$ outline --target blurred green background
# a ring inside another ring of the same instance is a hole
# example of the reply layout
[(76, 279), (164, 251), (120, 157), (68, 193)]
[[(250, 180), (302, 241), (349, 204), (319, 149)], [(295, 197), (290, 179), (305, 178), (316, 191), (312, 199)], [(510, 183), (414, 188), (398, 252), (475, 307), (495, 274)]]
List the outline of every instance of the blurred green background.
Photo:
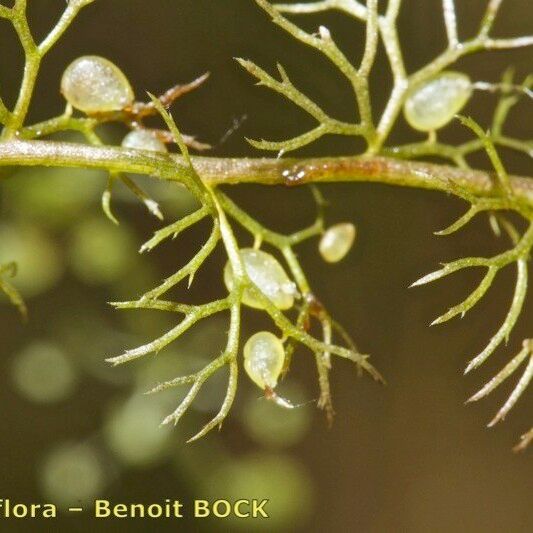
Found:
[[(337, 418), (329, 431), (322, 414), (311, 405), (292, 411), (282, 411), (258, 399), (259, 390), (242, 378), (235, 407), (220, 433), (214, 432), (193, 446), (184, 443), (217, 410), (225, 384), (224, 372), (211, 381), (177, 428), (158, 429), (159, 420), (176, 405), (181, 391), (146, 397), (141, 394), (153, 384), (195, 370), (220, 351), (227, 327), (225, 316), (207, 322), (155, 357), (113, 370), (102, 359), (149, 340), (174, 324), (175, 317), (143, 311), (113, 311), (105, 302), (139, 296), (192, 255), (208, 229), (202, 225), (146, 256), (135, 252), (158, 225), (126, 191), (117, 191), (114, 206), (122, 224), (115, 228), (100, 212), (99, 198), (106, 179), (101, 173), (67, 170), (22, 169), (1, 183), (0, 260), (17, 260), (21, 267), (16, 282), (30, 306), (30, 322), (24, 325), (3, 297), (0, 302), (0, 426), (0, 497), (29, 502), (52, 500), (64, 507), (99, 496), (122, 502), (154, 502), (167, 498), (191, 501), (195, 498), (271, 498), (269, 521), (153, 521), (156, 530), (224, 531), (523, 532), (533, 530), (531, 456), (511, 454), (511, 447), (531, 423), (531, 394), (526, 394), (504, 423), (488, 431), (485, 426), (511, 390), (510, 382), (480, 404), (466, 407), (462, 403), (506, 362), (531, 332), (533, 312), (530, 299), (507, 348), (500, 349), (480, 370), (462, 378), (463, 367), (495, 331), (509, 306), (514, 271), (505, 271), (483, 302), (464, 319), (430, 329), (427, 324), (450, 305), (462, 299), (477, 279), (477, 273), (465, 273), (429, 287), (407, 290), (409, 284), (442, 261), (465, 255), (493, 253), (507, 245), (493, 237), (483, 217), (454, 237), (438, 238), (431, 233), (448, 225), (466, 206), (441, 194), (371, 185), (333, 185), (322, 188), (330, 203), (328, 223), (349, 220), (358, 224), (358, 244), (346, 260), (334, 266), (322, 264), (313, 241), (302, 246), (299, 254), (317, 294), (342, 322), (388, 380), (386, 388), (358, 376), (350, 364), (336, 360), (332, 380)], [(218, 155), (258, 156), (242, 137), (278, 139), (298, 134), (310, 124), (304, 114), (264, 89), (257, 89), (231, 58), (248, 57), (271, 70), (280, 59), (297, 85), (339, 118), (350, 120), (353, 106), (347, 86), (323, 58), (288, 38), (249, 0), (99, 0), (86, 9), (45, 61), (30, 117), (32, 123), (60, 113), (64, 105), (57, 89), (62, 69), (81, 54), (102, 54), (121, 66), (142, 99), (146, 90), (156, 93), (208, 70), (213, 76), (203, 88), (175, 103), (172, 113), (183, 130), (216, 145), (236, 117), (248, 116), (240, 129), (212, 153)], [(276, 230), (291, 231), (312, 220), (313, 206), (308, 190), (242, 186), (229, 190), (231, 196)], [(439, 0), (406, 1), (399, 27), (408, 65), (412, 71), (442, 50), (445, 41)], [(531, 70), (532, 51), (528, 49), (465, 58), (459, 65), (476, 80), (496, 81), (510, 63), (520, 79)], [(0, 26), (0, 88), (7, 104), (16, 97), (22, 59), (10, 27)], [(300, 18), (305, 29), (327, 24), (346, 53), (359, 57), (364, 36), (362, 26), (336, 13)], [(200, 271), (191, 290), (177, 290), (177, 298), (198, 303), (224, 294), (220, 276), (225, 257), (219, 252)], [(310, 353), (298, 351), (290, 377), (279, 389), (297, 402), (317, 397), (315, 371)], [(532, 9), (530, 0), (506, 2), (494, 32), (503, 36), (532, 33)], [(161, 202), (167, 221), (181, 216), (194, 208), (190, 197), (182, 190), (141, 180)], [(63, 0), (29, 1), (35, 35), (44, 36), (64, 7)], [(457, 1), (461, 36), (473, 35), (487, 1)], [(301, 155), (347, 154), (359, 148), (349, 139), (327, 138), (301, 151)], [(390, 89), (390, 76), (381, 53), (371, 82), (375, 106), (382, 107)], [(531, 137), (531, 102), (513, 111), (509, 126), (516, 137)], [(496, 100), (495, 95), (477, 94), (466, 110), (486, 126)], [(87, 514), (61, 517), (53, 526), (68, 531), (93, 531), (95, 526)], [(505, 153), (510, 171), (531, 175), (531, 161)], [(143, 530), (149, 522), (102, 522), (104, 530)], [(245, 337), (265, 324), (257, 312), (248, 312), (244, 328)], [(102, 132), (109, 143), (118, 144), (125, 131), (112, 127)], [(394, 142), (407, 142), (417, 137), (400, 123)], [(37, 529), (43, 524), (11, 521), (9, 531)], [(455, 142), (469, 134), (453, 125), (444, 137)], [(488, 168), (483, 155), (473, 161)]]

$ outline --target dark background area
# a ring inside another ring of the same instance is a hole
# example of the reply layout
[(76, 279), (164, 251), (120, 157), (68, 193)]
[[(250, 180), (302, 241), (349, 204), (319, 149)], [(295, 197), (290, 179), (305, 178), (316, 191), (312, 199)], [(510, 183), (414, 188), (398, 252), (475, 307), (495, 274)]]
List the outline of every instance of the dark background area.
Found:
[[(531, 332), (533, 312), (530, 297), (507, 347), (500, 348), (480, 369), (463, 378), (465, 363), (485, 346), (507, 313), (514, 281), (513, 266), (504, 271), (483, 301), (463, 319), (429, 329), (428, 323), (472, 290), (480, 273), (468, 271), (427, 287), (407, 290), (410, 283), (443, 261), (469, 255), (496, 253), (508, 244), (494, 238), (484, 216), (451, 238), (433, 236), (465, 210), (464, 203), (437, 193), (361, 184), (328, 185), (321, 188), (330, 202), (327, 222), (352, 221), (358, 226), (358, 243), (346, 260), (334, 266), (322, 264), (313, 240), (298, 250), (316, 294), (343, 323), (388, 381), (386, 388), (362, 377), (345, 361), (335, 361), (331, 380), (337, 417), (329, 430), (321, 413), (309, 405), (294, 413), (263, 410), (258, 393), (243, 375), (236, 404), (223, 429), (190, 446), (184, 441), (217, 410), (225, 380), (217, 378), (199, 399), (199, 409), (186, 416), (147, 460), (131, 460), (127, 444), (143, 443), (143, 421), (172, 409), (180, 393), (172, 392), (162, 400), (140, 395), (154, 382), (190, 371), (218, 352), (226, 330), (225, 316), (193, 332), (156, 357), (123, 369), (109, 370), (103, 358), (150, 339), (174, 324), (173, 318), (144, 312), (115, 312), (104, 302), (136, 297), (174, 270), (196, 250), (207, 229), (203, 225), (149, 255), (136, 256), (136, 250), (158, 226), (126, 193), (119, 193), (114, 207), (122, 222), (119, 230), (103, 219), (97, 202), (105, 178), (92, 172), (23, 170), (2, 183), (0, 234), (31, 236), (26, 243), (29, 324), (22, 324), (15, 311), (2, 300), (0, 310), (0, 450), (0, 497), (29, 502), (44, 501), (57, 495), (57, 488), (84, 477), (75, 467), (47, 484), (51, 454), (67, 444), (91, 449), (103, 474), (90, 495), (122, 502), (152, 502), (165, 499), (272, 497), (271, 522), (153, 522), (156, 529), (305, 531), (526, 532), (533, 528), (531, 453), (515, 455), (510, 449), (531, 425), (531, 395), (526, 393), (504, 422), (489, 430), (484, 427), (509, 395), (513, 378), (480, 404), (462, 404), (507, 362)], [(216, 145), (235, 119), (247, 115), (245, 122), (213, 155), (258, 156), (242, 137), (280, 139), (302, 133), (311, 123), (305, 115), (271, 92), (257, 87), (231, 58), (249, 57), (271, 72), (279, 59), (296, 85), (340, 119), (354, 120), (349, 88), (325, 59), (288, 37), (250, 0), (115, 0), (89, 5), (44, 62), (29, 121), (39, 121), (61, 113), (64, 105), (58, 90), (60, 75), (70, 61), (82, 54), (101, 54), (121, 66), (141, 99), (145, 91), (160, 93), (175, 83), (188, 81), (206, 70), (212, 73), (207, 85), (173, 105), (173, 114), (181, 129)], [(17, 359), (37, 342), (51, 344), (65, 356), (77, 377), (70, 393), (56, 402), (33, 401), (22, 393), (14, 377)], [(280, 231), (291, 231), (311, 221), (314, 210), (309, 190), (240, 186), (227, 191), (261, 221)], [(406, 1), (400, 20), (400, 34), (409, 71), (420, 67), (443, 49), (445, 38), (440, 1)], [(506, 67), (513, 64), (520, 80), (531, 70), (531, 49), (466, 57), (457, 67), (478, 80), (497, 81)], [(360, 57), (364, 33), (362, 25), (336, 12), (297, 19), (309, 31), (324, 23), (350, 57)], [(16, 98), (22, 59), (10, 27), (0, 27), (0, 88), (7, 105)], [(198, 275), (192, 289), (176, 291), (181, 300), (206, 301), (224, 293), (220, 274), (225, 260), (219, 251)], [(505, 3), (493, 34), (507, 36), (532, 33), (532, 7), (528, 0)], [(315, 367), (310, 353), (299, 350), (286, 389), (305, 400), (316, 397)], [(36, 36), (44, 36), (65, 6), (61, 0), (44, 0), (28, 3)], [(300, 155), (350, 154), (360, 149), (351, 139), (328, 137), (300, 151)], [(153, 188), (170, 220), (192, 209), (186, 193), (163, 187)], [(457, 1), (461, 37), (475, 33), (486, 1)], [(381, 50), (372, 79), (372, 97), (378, 110), (385, 102), (392, 82)], [(531, 102), (525, 102), (512, 113), (508, 127), (515, 137), (531, 137)], [(465, 110), (487, 127), (497, 96), (478, 93)], [(86, 514), (52, 523), (64, 531), (91, 531), (96, 527)], [(531, 175), (531, 159), (504, 153), (509, 171)], [(91, 263), (106, 247), (122, 249), (108, 278), (107, 264)], [(97, 528), (143, 530), (148, 522), (105, 521)], [(129, 435), (113, 438), (112, 414), (125, 405), (132, 407), (117, 423)], [(248, 312), (243, 337), (265, 324), (259, 313)], [(393, 136), (394, 142), (408, 142), (418, 137), (400, 122)], [(453, 143), (470, 135), (454, 124), (442, 136)], [(11, 521), (8, 530), (40, 529), (43, 523)], [(123, 131), (113, 127), (105, 133), (107, 141), (118, 144)], [(17, 253), (0, 240), (0, 256), (17, 260)], [(482, 154), (472, 162), (483, 168), (490, 168)], [(39, 283), (47, 268), (52, 270), (47, 282)]]

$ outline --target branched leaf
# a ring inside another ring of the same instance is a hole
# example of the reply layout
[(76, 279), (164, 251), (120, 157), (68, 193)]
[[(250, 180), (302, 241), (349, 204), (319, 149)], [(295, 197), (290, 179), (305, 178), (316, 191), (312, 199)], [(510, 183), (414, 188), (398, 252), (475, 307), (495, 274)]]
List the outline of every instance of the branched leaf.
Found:
[(258, 85), (263, 85), (281, 94), (305, 111), (320, 123), (327, 122), (331, 119), (322, 109), (309, 98), (296, 88), (290, 80), (285, 70), (282, 65), (278, 63), (277, 67), (281, 77), (282, 81), (276, 80), (265, 71), (251, 61), (236, 57), (236, 61), (253, 76), (259, 80)]
[(114, 366), (125, 363), (151, 353), (158, 352), (163, 348), (178, 338), (197, 322), (214, 314), (228, 309), (228, 301), (224, 299), (193, 307), (194, 308), (185, 314), (185, 318), (176, 326), (160, 337), (151, 342), (134, 349), (128, 350), (122, 355), (106, 359), (106, 361), (113, 364)]
[(238, 366), (235, 357), (232, 357), (229, 363), (229, 376), (226, 394), (219, 411), (215, 417), (210, 421), (196, 434), (187, 441), (187, 443), (191, 443), (201, 438), (217, 426), (220, 428), (223, 422), (229, 413), (235, 397), (237, 388), (238, 372)]
[(490, 266), (487, 272), (478, 286), (464, 301), (449, 309), (449, 311), (435, 319), (430, 325), (435, 325), (443, 323), (451, 319), (460, 314), (462, 318), (466, 313), (468, 311), (478, 303), (490, 287), (498, 271), (498, 267)]
[(504, 419), (507, 414), (511, 410), (528, 386), (533, 376), (533, 358), (531, 355), (526, 368), (520, 379), (505, 403), (494, 418), (488, 425), (490, 427), (494, 426), (495, 424)]
[[(442, 236), (446, 236), (458, 231), (467, 225), (477, 214), (488, 211), (493, 211), (504, 210), (512, 208), (512, 202), (505, 198), (470, 198), (469, 200), (472, 204), (466, 213), (448, 227), (443, 230), (435, 232), (435, 235)], [(461, 194), (464, 198), (464, 193)]]
[(140, 253), (151, 250), (168, 237), (176, 238), (181, 232), (204, 218), (209, 214), (209, 210), (204, 206), (198, 209), (198, 210), (176, 222), (157, 231), (152, 238), (141, 246)]
[(502, 190), (507, 195), (512, 195), (512, 191), (508, 174), (505, 169), (492, 140), (490, 135), (483, 131), (483, 129), (472, 118), (459, 115), (461, 123), (471, 129), (478, 137), (482, 142), (486, 152), (489, 157), (494, 168), (498, 179), (498, 183)]
[(194, 310), (195, 306), (187, 304), (161, 300), (150, 300), (148, 301), (139, 300), (118, 302), (109, 302), (116, 309), (140, 309), (159, 310), (184, 314), (188, 314)]
[(326, 125), (320, 124), (319, 126), (301, 135), (284, 141), (267, 141), (263, 139), (259, 141), (246, 138), (246, 141), (254, 147), (258, 149), (278, 152), (282, 153), (293, 151), (303, 147), (318, 139), (327, 133), (328, 133)]
[(260, 81), (257, 85), (263, 85), (279, 93), (305, 111), (320, 124), (308, 132), (289, 140), (276, 142), (262, 140), (258, 141), (247, 139), (250, 144), (258, 149), (265, 150), (287, 152), (300, 148), (314, 141), (327, 134), (354, 135), (363, 135), (363, 128), (359, 125), (346, 123), (333, 119), (316, 104), (293, 85), (282, 65), (278, 63), (277, 67), (281, 77), (281, 81), (276, 80), (253, 62), (239, 58), (236, 58), (240, 65)]
[(187, 277), (189, 277), (189, 287), (192, 282), (195, 274), (205, 261), (211, 254), (214, 250), (220, 238), (219, 221), (215, 221), (213, 228), (208, 239), (192, 259), (183, 267), (174, 274), (167, 278), (162, 284), (143, 295), (141, 299), (144, 302), (158, 298)]
[(427, 284), (447, 276), (458, 271), (466, 268), (475, 267), (490, 266), (490, 260), (485, 258), (473, 257), (456, 260), (452, 262), (444, 264), (443, 268), (425, 275), (414, 282), (410, 285), (411, 288)]
[(533, 355), (533, 345), (531, 340), (525, 340), (521, 351), (495, 376), (488, 382), (476, 393), (469, 398), (466, 402), (472, 402), (480, 400), (489, 394), (514, 373), (514, 372), (522, 363), (527, 357)]
[(469, 362), (465, 370), (465, 374), (481, 365), (496, 349), (501, 343), (508, 340), (509, 336), (515, 325), (520, 315), (527, 292), (528, 271), (527, 270), (527, 260), (521, 259), (517, 261), (517, 278), (512, 303), (508, 313), (502, 325), (495, 335), (491, 339), (489, 343), (484, 350)]

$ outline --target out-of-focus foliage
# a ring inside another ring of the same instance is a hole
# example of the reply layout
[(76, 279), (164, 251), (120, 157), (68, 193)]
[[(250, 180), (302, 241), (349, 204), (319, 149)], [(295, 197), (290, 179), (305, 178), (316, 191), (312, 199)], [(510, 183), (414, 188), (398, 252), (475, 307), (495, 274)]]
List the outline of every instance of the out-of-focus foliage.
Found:
[(37, 226), (26, 223), (9, 222), (0, 225), (0, 237), (2, 244), (0, 251), (0, 263), (8, 262), (11, 258), (16, 257), (17, 271), (17, 287), (25, 298), (29, 298), (43, 293), (55, 286), (61, 278), (64, 268), (63, 258), (57, 245), (51, 236)]
[(51, 450), (43, 460), (40, 478), (43, 495), (51, 501), (63, 506), (89, 503), (102, 492), (106, 484), (108, 474), (97, 449), (87, 443), (63, 443)]
[(31, 400), (40, 403), (52, 403), (67, 399), (75, 392), (78, 374), (75, 365), (59, 347), (51, 343), (43, 341), (36, 341), (24, 348), (22, 352), (16, 355), (12, 367), (12, 379), (19, 393)]
[[(269, 495), (268, 508), (276, 510), (267, 520), (254, 522), (254, 531), (279, 531), (290, 528), (290, 524), (295, 524), (303, 522), (309, 514), (313, 503), (313, 496), (310, 478), (297, 461), (284, 455), (258, 454), (240, 458), (231, 459), (208, 475), (205, 481), (207, 492), (213, 500), (223, 494), (225, 499), (236, 502), (244, 493), (253, 499), (262, 500), (264, 495)], [(250, 525), (236, 517), (231, 517), (226, 525), (233, 530), (249, 531)]]

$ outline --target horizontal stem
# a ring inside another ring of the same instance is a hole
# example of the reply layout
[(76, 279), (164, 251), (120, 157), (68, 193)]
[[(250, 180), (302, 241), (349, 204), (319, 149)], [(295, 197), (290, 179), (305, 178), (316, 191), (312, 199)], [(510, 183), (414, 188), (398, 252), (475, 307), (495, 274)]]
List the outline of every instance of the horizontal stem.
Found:
[[(311, 183), (340, 182), (369, 182), (442, 191), (453, 193), (458, 190), (481, 196), (501, 195), (493, 173), (422, 162), (408, 161), (384, 157), (371, 157), (353, 156), (299, 159), (194, 157), (193, 162), (196, 170), (205, 182), (211, 185), (249, 183), (292, 186)], [(181, 157), (150, 152), (112, 147), (97, 147), (80, 144), (45, 141), (26, 141), (15, 140), (0, 143), (0, 166), (32, 166), (98, 168), (113, 171), (144, 174), (167, 180), (178, 180), (187, 170)], [(510, 185), (517, 203), (533, 209), (533, 179), (510, 175)]]

